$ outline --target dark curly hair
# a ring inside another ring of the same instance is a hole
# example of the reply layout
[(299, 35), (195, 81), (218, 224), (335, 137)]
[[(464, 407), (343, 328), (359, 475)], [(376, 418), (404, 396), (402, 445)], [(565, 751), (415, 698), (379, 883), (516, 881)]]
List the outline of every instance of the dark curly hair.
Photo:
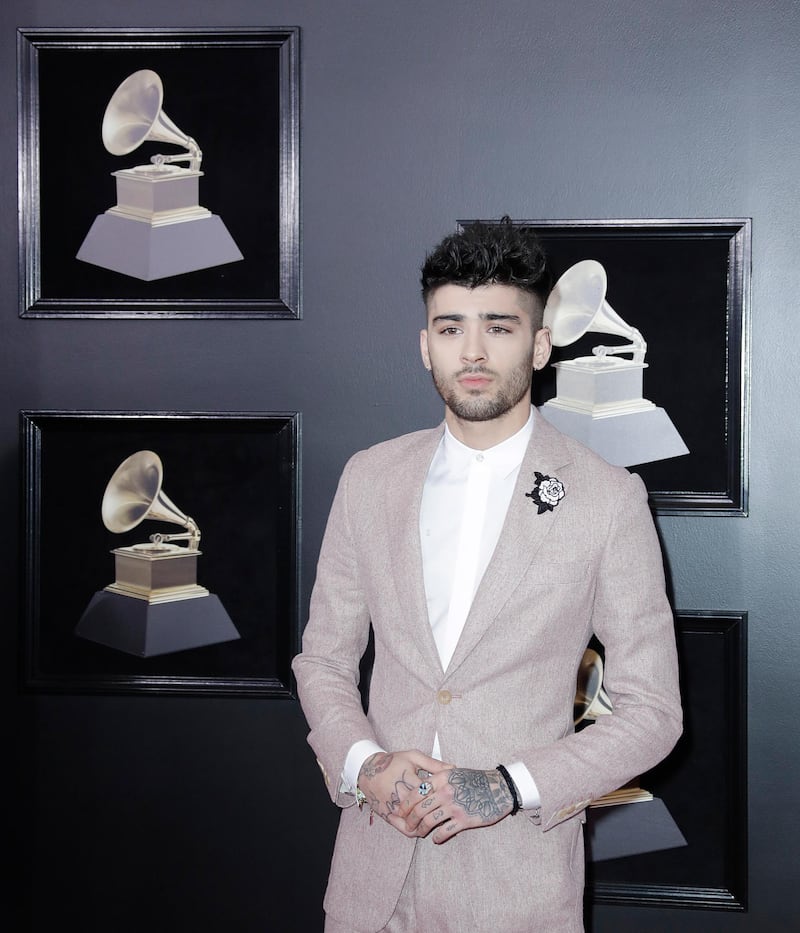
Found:
[(425, 301), (438, 288), (446, 284), (454, 284), (471, 288), (491, 284), (511, 285), (539, 297), (542, 310), (552, 287), (552, 275), (543, 249), (535, 233), (529, 228), (515, 225), (506, 214), (498, 223), (475, 222), (468, 224), (459, 232), (446, 236), (426, 257), (421, 270), (422, 297)]

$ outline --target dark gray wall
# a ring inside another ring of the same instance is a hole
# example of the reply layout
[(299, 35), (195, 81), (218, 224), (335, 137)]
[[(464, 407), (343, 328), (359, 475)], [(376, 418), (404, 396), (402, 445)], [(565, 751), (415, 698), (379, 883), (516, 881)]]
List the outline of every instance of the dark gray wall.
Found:
[[(0, 166), (0, 306), (0, 456), (3, 592), (7, 608), (2, 663), (5, 705), (14, 715), (20, 783), (4, 808), (18, 814), (24, 840), (15, 851), (28, 918), (12, 929), (44, 931), (68, 924), (82, 930), (314, 931), (320, 929), (320, 904), (336, 816), (323, 793), (299, 710), (292, 700), (17, 695), (17, 418), (19, 409), (296, 410), (303, 412), (303, 605), (307, 602), (323, 525), (339, 470), (350, 451), (438, 419), (440, 407), (415, 356), (421, 314), (416, 275), (422, 252), (463, 217), (582, 218), (751, 216), (753, 244), (750, 516), (746, 518), (664, 518), (659, 522), (679, 608), (749, 611), (749, 786), (750, 912), (740, 914), (606, 907), (596, 911), (594, 931), (783, 931), (798, 928), (796, 784), (800, 755), (793, 699), (800, 648), (796, 611), (798, 482), (796, 295), (798, 291), (797, 155), (800, 150), (800, 4), (791, 0), (643, 0), (372, 2), (365, 0), (196, 0), (190, 5), (153, 0), (125, 3), (94, 0), (5, 0), (0, 13)], [(16, 219), (15, 26), (302, 26), (302, 163), (304, 319), (284, 322), (135, 322), (19, 320), (17, 316)], [(675, 340), (692, 339), (676, 307)]]

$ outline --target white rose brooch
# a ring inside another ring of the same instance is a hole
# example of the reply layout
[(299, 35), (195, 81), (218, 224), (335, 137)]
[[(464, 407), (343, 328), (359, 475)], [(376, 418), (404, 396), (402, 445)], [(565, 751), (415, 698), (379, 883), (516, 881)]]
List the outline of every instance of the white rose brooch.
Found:
[(558, 479), (535, 471), (536, 483), (531, 492), (525, 493), (526, 497), (531, 498), (538, 508), (538, 514), (548, 511), (553, 511), (565, 494), (564, 486)]

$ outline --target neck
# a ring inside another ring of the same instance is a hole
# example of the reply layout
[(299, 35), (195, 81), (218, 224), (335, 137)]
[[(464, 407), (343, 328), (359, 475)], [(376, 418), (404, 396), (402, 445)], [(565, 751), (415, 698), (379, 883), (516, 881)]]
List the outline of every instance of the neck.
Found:
[(457, 417), (448, 407), (445, 411), (445, 421), (453, 436), (466, 446), (478, 450), (486, 450), (506, 440), (518, 432), (526, 423), (530, 414), (530, 401), (526, 398), (500, 417), (486, 421), (466, 421)]

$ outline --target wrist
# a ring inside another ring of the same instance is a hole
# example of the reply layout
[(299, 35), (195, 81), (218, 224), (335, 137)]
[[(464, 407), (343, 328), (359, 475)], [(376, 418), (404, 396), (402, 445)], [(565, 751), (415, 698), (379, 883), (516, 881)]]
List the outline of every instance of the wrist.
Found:
[(371, 756), (382, 749), (378, 744), (371, 740), (358, 740), (352, 745), (347, 754), (342, 771), (342, 777), (344, 785), (350, 793), (354, 794), (364, 762)]
[(378, 751), (366, 757), (359, 771), (356, 787), (356, 792), (360, 791), (372, 800), (376, 795), (380, 796), (381, 781), (386, 771), (391, 767), (394, 757), (392, 753), (383, 751)]
[(361, 785), (362, 781), (368, 780), (373, 778), (385, 768), (387, 753), (381, 751), (377, 751), (367, 757), (362, 764), (358, 773), (357, 785)]
[(521, 809), (520, 796), (517, 788), (507, 769), (502, 764), (497, 764), (496, 769), (501, 778), (505, 783), (511, 798), (512, 803), (510, 815), (514, 815)]

